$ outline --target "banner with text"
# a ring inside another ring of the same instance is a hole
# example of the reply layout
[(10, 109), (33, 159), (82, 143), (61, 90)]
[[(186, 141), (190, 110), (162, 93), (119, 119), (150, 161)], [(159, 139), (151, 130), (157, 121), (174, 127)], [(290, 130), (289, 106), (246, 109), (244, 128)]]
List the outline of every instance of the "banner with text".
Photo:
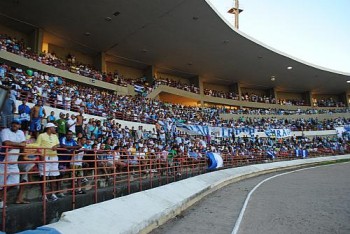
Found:
[(239, 136), (247, 136), (254, 137), (256, 133), (256, 129), (251, 127), (238, 127), (234, 128), (220, 127), (213, 127), (197, 125), (184, 125), (180, 126), (199, 135), (205, 136), (210, 135), (212, 136), (226, 138), (234, 136), (232, 135)]
[(265, 133), (267, 137), (274, 137), (279, 139), (280, 138), (284, 138), (292, 136), (291, 131), (290, 129), (267, 129), (269, 130), (265, 130)]

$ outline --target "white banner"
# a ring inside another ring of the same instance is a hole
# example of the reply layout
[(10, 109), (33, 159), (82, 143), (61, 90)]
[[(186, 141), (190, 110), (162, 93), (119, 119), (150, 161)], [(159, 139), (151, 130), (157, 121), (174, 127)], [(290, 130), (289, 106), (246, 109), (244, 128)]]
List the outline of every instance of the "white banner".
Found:
[(266, 130), (265, 133), (267, 136), (268, 137), (276, 137), (277, 139), (282, 138), (284, 138), (292, 136), (291, 131), (290, 129), (268, 129), (270, 130)]
[(221, 127), (213, 127), (197, 125), (184, 125), (180, 126), (195, 133), (199, 135), (204, 135), (202, 136), (210, 135), (216, 137), (221, 137), (223, 138), (232, 137), (234, 132), (235, 137), (236, 136), (243, 136), (243, 135), (252, 137), (255, 136), (256, 132), (257, 131), (253, 128), (249, 127), (231, 128)]

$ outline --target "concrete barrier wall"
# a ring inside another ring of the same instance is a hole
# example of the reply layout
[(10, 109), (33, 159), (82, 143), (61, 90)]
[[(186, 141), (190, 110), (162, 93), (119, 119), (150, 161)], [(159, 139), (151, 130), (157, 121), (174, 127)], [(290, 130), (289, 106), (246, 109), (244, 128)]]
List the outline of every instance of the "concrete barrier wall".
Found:
[(275, 171), (319, 164), (326, 161), (332, 161), (344, 159), (350, 159), (350, 155), (345, 155), (341, 156), (336, 156), (269, 163), (248, 166), (223, 170), (205, 174), (180, 181), (145, 191), (136, 193), (79, 209), (63, 213), (59, 222), (45, 226), (53, 228), (64, 234), (109, 233), (146, 233), (164, 223), (168, 220), (174, 217), (193, 204), (205, 196), (230, 183), (254, 176)]

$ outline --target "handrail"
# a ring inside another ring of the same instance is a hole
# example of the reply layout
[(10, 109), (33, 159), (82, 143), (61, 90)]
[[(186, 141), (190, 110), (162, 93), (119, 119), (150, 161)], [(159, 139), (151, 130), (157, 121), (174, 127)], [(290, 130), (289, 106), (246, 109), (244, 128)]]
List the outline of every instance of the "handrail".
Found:
[[(83, 191), (93, 195), (95, 204), (99, 201), (99, 191), (101, 187), (106, 187), (112, 189), (113, 198), (117, 196), (117, 188), (121, 186), (125, 186), (129, 195), (133, 190), (140, 191), (145, 190), (144, 183), (148, 183), (147, 187), (150, 188), (207, 172), (207, 161), (206, 157), (191, 157), (186, 153), (171, 157), (167, 157), (160, 152), (142, 154), (138, 152), (132, 153), (124, 151), (119, 152), (111, 150), (94, 150), (74, 151), (70, 153), (61, 148), (58, 149), (58, 158), (51, 160), (43, 157), (46, 153), (47, 148), (31, 148), (30, 154), (41, 157), (37, 159), (25, 161), (21, 158), (29, 153), (23, 152), (13, 151), (14, 147), (7, 147), (0, 147), (1, 151), (0, 156), (4, 156), (3, 161), (0, 161), (0, 166), (5, 170), (0, 170), (0, 174), (4, 179), (4, 185), (0, 186), (3, 190), (4, 197), (3, 198), (4, 207), (2, 210), (2, 219), (1, 226), (3, 231), (6, 231), (6, 222), (7, 218), (6, 205), (10, 207), (13, 205), (9, 202), (8, 191), (12, 186), (18, 186), (22, 189), (29, 185), (41, 187), (43, 213), (42, 214), (43, 219), (40, 225), (47, 224), (47, 212), (49, 207), (46, 198), (50, 197), (56, 199), (54, 194), (66, 193), (72, 205), (72, 209), (76, 208), (76, 201), (81, 199)], [(258, 150), (260, 151), (246, 151), (244, 154), (221, 153), (223, 160), (223, 168), (229, 168), (253, 164), (269, 162), (279, 160), (290, 160), (301, 158), (293, 150), (275, 152), (274, 157), (269, 156), (266, 151)], [(320, 148), (309, 150), (307, 157), (314, 157), (334, 155), (350, 153), (349, 144), (344, 152), (329, 148)], [(43, 168), (41, 173), (45, 174), (50, 170), (52, 163), (58, 163), (61, 165), (67, 165), (71, 166), (67, 168), (61, 167), (50, 171), (60, 173), (61, 177), (39, 177), (41, 164)], [(36, 177), (36, 180), (21, 181), (11, 184), (11, 176), (21, 176), (26, 174), (30, 177)], [(34, 170), (30, 171), (25, 171), (13, 170), (14, 165), (22, 165), (24, 164), (34, 164)], [(84, 156), (81, 160), (77, 157), (82, 151)], [(21, 157), (20, 161), (12, 159), (17, 156)], [(61, 185), (55, 189), (52, 187), (54, 184)], [(88, 178), (89, 182), (84, 184), (82, 181)], [(69, 156), (71, 159), (64, 159), (63, 156)], [(81, 163), (82, 166), (73, 166)], [(38, 197), (31, 202), (34, 202), (40, 197)], [(6, 180), (10, 177), (10, 181)]]

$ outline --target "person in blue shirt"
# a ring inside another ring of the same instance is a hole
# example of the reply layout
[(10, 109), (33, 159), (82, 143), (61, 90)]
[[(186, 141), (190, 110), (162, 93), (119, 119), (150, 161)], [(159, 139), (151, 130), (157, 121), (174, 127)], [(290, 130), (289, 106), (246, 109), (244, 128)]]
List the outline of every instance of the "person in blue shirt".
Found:
[(50, 76), (48, 81), (51, 83), (54, 83), (55, 81), (54, 77), (52, 76)]
[(56, 83), (59, 85), (62, 85), (63, 83), (63, 79), (60, 77), (59, 76)]
[(47, 117), (47, 121), (50, 122), (54, 123), (56, 121), (56, 117), (53, 115), (55, 114), (54, 111), (51, 111), (50, 115)]
[(3, 66), (0, 66), (0, 78), (3, 78), (1, 79), (5, 78), (6, 70)]
[[(74, 151), (80, 149), (81, 147), (73, 138), (73, 133), (72, 131), (68, 131), (65, 137), (63, 137), (60, 141), (60, 147), (65, 149), (63, 150), (59, 150), (59, 154), (58, 157), (60, 162), (59, 163), (60, 177), (64, 176), (66, 170), (70, 168), (70, 162), (72, 158), (73, 154)], [(58, 196), (63, 197), (64, 195), (63, 193), (59, 193)]]
[(31, 111), (30, 107), (26, 104), (28, 102), (25, 100), (23, 100), (21, 105), (18, 106), (18, 112), (20, 116), (21, 126), (21, 130), (25, 132), (29, 130), (28, 129), (30, 124), (30, 115)]

